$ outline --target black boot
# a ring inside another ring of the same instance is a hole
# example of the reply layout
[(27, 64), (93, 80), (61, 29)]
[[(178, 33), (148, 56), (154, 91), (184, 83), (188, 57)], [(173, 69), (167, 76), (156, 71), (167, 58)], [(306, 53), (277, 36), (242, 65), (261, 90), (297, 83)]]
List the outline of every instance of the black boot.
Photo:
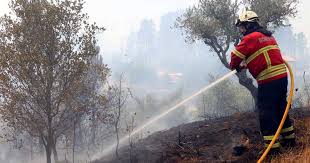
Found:
[(292, 148), (296, 146), (296, 142), (295, 139), (284, 139), (281, 143), (281, 145), (285, 148)]
[(275, 156), (281, 154), (280, 148), (271, 148), (268, 154), (268, 156)]
[(294, 128), (295, 127), (292, 126), (282, 129), (281, 134), (282, 138), (281, 141), (281, 145), (286, 148), (291, 148), (295, 146), (296, 145), (295, 136)]
[[(280, 148), (271, 148), (267, 155), (269, 157), (277, 156), (277, 155), (281, 154), (281, 152)], [(259, 152), (259, 156), (260, 156), (264, 153), (266, 149), (263, 150)]]

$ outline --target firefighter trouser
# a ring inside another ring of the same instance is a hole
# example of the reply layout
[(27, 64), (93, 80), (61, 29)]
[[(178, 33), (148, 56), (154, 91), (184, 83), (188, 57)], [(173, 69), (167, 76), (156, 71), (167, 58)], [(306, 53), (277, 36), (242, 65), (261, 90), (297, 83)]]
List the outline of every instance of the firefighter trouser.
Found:
[[(259, 116), (261, 132), (264, 137), (265, 146), (268, 146), (275, 134), (283, 116), (287, 103), (286, 99), (287, 95), (287, 89), (288, 81), (287, 77), (285, 77), (280, 79), (263, 84), (258, 84), (258, 104)], [(285, 121), (285, 122), (281, 132), (281, 136), (284, 144), (286, 143), (295, 142), (295, 136), (294, 129), (290, 120), (289, 115)], [(281, 146), (279, 138), (272, 147), (272, 149), (278, 148)]]

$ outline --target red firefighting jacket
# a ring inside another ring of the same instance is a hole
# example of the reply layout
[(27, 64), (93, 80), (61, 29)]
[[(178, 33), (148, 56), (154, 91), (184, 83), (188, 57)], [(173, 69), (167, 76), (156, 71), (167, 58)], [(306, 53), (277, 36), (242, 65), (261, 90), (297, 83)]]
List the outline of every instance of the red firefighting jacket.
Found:
[(245, 61), (249, 70), (253, 77), (257, 80), (258, 84), (267, 83), (271, 81), (279, 79), (287, 76), (287, 72), (286, 67), (282, 58), (280, 50), (274, 37), (265, 35), (259, 32), (253, 32), (243, 37), (241, 41), (231, 53), (231, 61), (230, 65), (231, 69), (236, 69), (240, 64), (244, 60)]

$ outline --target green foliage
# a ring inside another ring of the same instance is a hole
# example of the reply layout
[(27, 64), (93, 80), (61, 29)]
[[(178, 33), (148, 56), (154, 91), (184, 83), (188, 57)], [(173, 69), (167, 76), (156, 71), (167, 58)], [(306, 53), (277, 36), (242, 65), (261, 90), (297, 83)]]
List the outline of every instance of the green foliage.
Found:
[(252, 10), (258, 13), (261, 21), (260, 22), (262, 25), (267, 26), (279, 27), (284, 25), (288, 17), (293, 17), (297, 12), (296, 10), (297, 0), (263, 0), (259, 1), (251, 0), (245, 0), (242, 4), (238, 1), (228, 0), (201, 0), (197, 5), (189, 8), (187, 10), (183, 15), (178, 18), (176, 23), (176, 27), (182, 28), (185, 32), (187, 39), (193, 41), (201, 39), (208, 45), (216, 51), (218, 50), (226, 52), (228, 48), (230, 43), (236, 43), (239, 39), (238, 31), (234, 25), (238, 16), (237, 13), (245, 9), (246, 6)]
[(298, 0), (245, 0), (245, 3), (250, 6), (250, 8), (256, 12), (260, 17), (260, 21), (263, 26), (272, 26), (273, 28), (277, 28), (282, 26), (286, 26), (288, 21), (287, 17), (295, 17), (297, 13), (297, 8)]

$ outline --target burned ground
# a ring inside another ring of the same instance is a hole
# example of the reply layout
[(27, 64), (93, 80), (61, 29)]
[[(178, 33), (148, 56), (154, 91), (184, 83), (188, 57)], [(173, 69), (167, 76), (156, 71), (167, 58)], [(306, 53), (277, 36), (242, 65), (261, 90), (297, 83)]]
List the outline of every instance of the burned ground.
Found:
[[(156, 162), (208, 162), (252, 162), (257, 159), (259, 151), (262, 150), (262, 141), (259, 129), (258, 117), (256, 113), (250, 112), (248, 113), (236, 114), (232, 116), (186, 124), (163, 131), (157, 132), (140, 141), (135, 143), (131, 148), (128, 145), (120, 150), (120, 156), (118, 159), (109, 157), (93, 162), (96, 163), (121, 162), (149, 163)], [(304, 109), (293, 109), (290, 114), (293, 118), (298, 119), (310, 116), (309, 110)]]

